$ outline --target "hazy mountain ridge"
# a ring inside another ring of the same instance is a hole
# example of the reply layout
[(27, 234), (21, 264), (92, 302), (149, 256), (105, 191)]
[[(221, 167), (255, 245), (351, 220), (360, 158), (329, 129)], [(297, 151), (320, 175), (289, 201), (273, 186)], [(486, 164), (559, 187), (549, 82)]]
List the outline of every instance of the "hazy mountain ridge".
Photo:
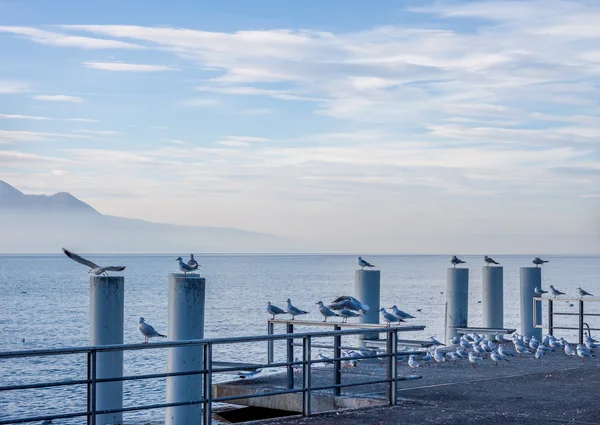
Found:
[(267, 252), (293, 251), (293, 242), (277, 236), (236, 229), (201, 226), (185, 226), (147, 222), (142, 220), (103, 215), (89, 205), (64, 192), (53, 195), (26, 195), (5, 182), (0, 181), (0, 253), (57, 252), (64, 246), (84, 252)]

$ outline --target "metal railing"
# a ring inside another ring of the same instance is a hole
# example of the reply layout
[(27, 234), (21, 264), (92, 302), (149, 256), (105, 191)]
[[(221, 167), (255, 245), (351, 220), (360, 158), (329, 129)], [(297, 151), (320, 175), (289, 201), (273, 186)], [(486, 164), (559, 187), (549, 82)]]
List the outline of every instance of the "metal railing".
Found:
[[(547, 326), (549, 335), (554, 335), (554, 330), (578, 330), (578, 335), (579, 343), (584, 344), (584, 325), (588, 327), (588, 332), (592, 330), (600, 331), (600, 328), (590, 328), (584, 321), (584, 317), (600, 317), (600, 313), (585, 313), (584, 304), (588, 302), (600, 302), (600, 298), (590, 298), (586, 299), (580, 298), (553, 298), (535, 297), (533, 300), (533, 323), (535, 328), (544, 328), (543, 324), (538, 324), (537, 310), (537, 306), (542, 307), (544, 301), (548, 301), (548, 310), (547, 317), (548, 321)], [(578, 316), (578, 327), (558, 326), (554, 326), (554, 316)], [(566, 312), (554, 312), (554, 303), (558, 301), (563, 302), (573, 302), (578, 304), (578, 312), (574, 313)]]
[[(243, 399), (247, 399), (294, 393), (302, 393), (302, 412), (305, 417), (311, 414), (311, 392), (332, 389), (335, 395), (339, 395), (342, 388), (364, 385), (387, 384), (387, 400), (390, 405), (397, 404), (397, 347), (398, 327), (382, 327), (378, 328), (285, 334), (161, 342), (146, 344), (131, 344), (64, 348), (0, 352), (0, 360), (31, 357), (40, 357), (82, 354), (87, 354), (87, 378), (79, 380), (67, 380), (17, 385), (0, 386), (0, 392), (81, 385), (86, 385), (87, 405), (86, 410), (51, 415), (20, 417), (5, 420), (0, 418), (0, 425), (14, 424), (81, 417), (87, 417), (87, 425), (95, 425), (98, 415), (203, 404), (202, 415), (204, 425), (210, 424), (212, 419), (212, 404), (216, 402), (225, 403)], [(213, 367), (213, 346), (268, 341), (286, 340), (288, 349), (286, 361), (251, 365), (255, 368), (275, 368), (286, 367), (288, 371), (288, 388), (275, 391), (224, 397), (212, 397), (213, 374), (248, 370), (248, 365), (219, 368)], [(336, 348), (334, 357), (326, 360), (312, 360), (311, 355), (312, 340), (318, 338), (333, 337), (335, 347), (340, 347), (342, 336), (365, 334), (374, 332), (386, 334), (387, 346), (385, 354), (379, 354), (362, 358), (387, 358), (386, 378), (377, 380), (355, 383), (341, 383), (341, 374), (335, 373), (334, 385), (312, 386), (311, 368), (313, 364), (334, 362), (334, 369), (339, 369), (342, 361), (355, 360), (351, 357), (342, 357), (340, 349)], [(203, 375), (203, 394), (201, 399), (100, 410), (96, 409), (97, 384), (110, 382), (142, 380), (182, 376)], [(176, 347), (199, 346), (203, 346), (203, 369), (185, 372), (163, 373), (127, 376), (115, 378), (98, 378), (96, 369), (98, 353), (121, 351), (152, 350)], [(293, 379), (293, 366), (302, 366), (303, 377), (302, 388), (294, 388)], [(293, 361), (293, 339), (302, 339), (302, 361)]]

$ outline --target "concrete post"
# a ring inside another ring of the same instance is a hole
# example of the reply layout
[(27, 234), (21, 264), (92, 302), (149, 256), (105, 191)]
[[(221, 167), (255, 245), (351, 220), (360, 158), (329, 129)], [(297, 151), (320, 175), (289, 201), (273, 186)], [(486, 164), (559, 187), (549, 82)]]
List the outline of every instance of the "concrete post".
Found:
[[(541, 287), (541, 268), (533, 267), (522, 267), (520, 270), (520, 298), (521, 334), (528, 336), (536, 336), (540, 341), (542, 337), (542, 329), (533, 327), (533, 299), (535, 296), (535, 287)], [(536, 307), (537, 324), (542, 324), (542, 310), (539, 303)]]
[[(375, 324), (379, 324), (380, 294), (380, 270), (356, 270), (355, 279), (355, 296), (360, 302), (369, 306), (369, 309), (364, 316), (359, 317), (359, 323)], [(359, 342), (363, 339), (378, 339), (378, 333), (358, 335)]]
[(504, 314), (503, 303), (503, 267), (484, 266), (482, 273), (482, 305), (483, 327), (494, 328), (504, 328), (504, 323), (503, 318)]
[[(124, 276), (91, 276), (90, 281), (90, 345), (102, 345), (123, 344), (124, 338)], [(123, 407), (123, 381), (96, 384), (96, 410), (118, 409)], [(97, 353), (96, 364), (96, 379), (123, 377), (123, 351)], [(112, 414), (98, 415), (96, 419), (96, 425), (115, 424), (123, 424), (123, 413), (114, 413)]]
[[(183, 274), (169, 274), (168, 328), (168, 341), (199, 339), (204, 338), (205, 283), (205, 279), (196, 274), (188, 274), (185, 278)], [(168, 403), (192, 401), (202, 399), (203, 378), (201, 374), (196, 375), (167, 377), (167, 388), (166, 399)], [(168, 349), (167, 363), (168, 373), (185, 372), (203, 370), (203, 345), (186, 347), (172, 347)], [(201, 404), (182, 406), (170, 407), (166, 408), (166, 425), (196, 425), (201, 423), (202, 419)]]
[(469, 269), (463, 268), (449, 268), (447, 274), (447, 295), (445, 333), (445, 343), (451, 346), (450, 338), (458, 335), (455, 329), (457, 327), (466, 327), (468, 318), (468, 297), (469, 275)]

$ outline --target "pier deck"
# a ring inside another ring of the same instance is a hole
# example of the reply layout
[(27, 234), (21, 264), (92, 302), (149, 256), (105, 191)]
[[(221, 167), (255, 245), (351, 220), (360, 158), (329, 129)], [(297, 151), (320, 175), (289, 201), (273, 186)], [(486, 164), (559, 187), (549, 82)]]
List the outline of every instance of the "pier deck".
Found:
[[(268, 423), (297, 423), (316, 424), (379, 423), (496, 424), (538, 420), (550, 424), (566, 423), (600, 424), (600, 406), (597, 402), (597, 384), (600, 380), (600, 361), (596, 358), (582, 362), (577, 358), (568, 358), (563, 352), (551, 353), (540, 363), (531, 355), (511, 360), (496, 367), (490, 359), (474, 368), (466, 359), (454, 364), (446, 362), (438, 366), (422, 367), (412, 372), (403, 361), (399, 365), (399, 376), (420, 375), (423, 379), (398, 382), (398, 406), (340, 412), (301, 419), (295, 418), (273, 420)], [(341, 397), (333, 397), (331, 389), (314, 393), (313, 412), (336, 409), (374, 406), (386, 404), (385, 383), (371, 386), (344, 388)], [(218, 395), (253, 394), (282, 388), (286, 385), (285, 373), (261, 377), (247, 382), (239, 381), (213, 385)], [(239, 404), (275, 408), (299, 412), (302, 405), (302, 394), (290, 394), (278, 399), (271, 397), (243, 400)], [(378, 376), (385, 377), (385, 367), (380, 362), (359, 362), (358, 368), (343, 369), (342, 382), (358, 382), (362, 379), (373, 380)], [(333, 373), (330, 365), (313, 369), (313, 386), (330, 384)], [(301, 373), (297, 373), (296, 380), (300, 388)]]

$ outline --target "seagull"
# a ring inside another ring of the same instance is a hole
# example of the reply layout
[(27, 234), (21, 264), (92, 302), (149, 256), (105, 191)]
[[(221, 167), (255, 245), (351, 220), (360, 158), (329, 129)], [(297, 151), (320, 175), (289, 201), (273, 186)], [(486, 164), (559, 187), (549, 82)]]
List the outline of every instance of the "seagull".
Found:
[(271, 304), (271, 302), (268, 302), (267, 305), (267, 312), (272, 315), (272, 319), (270, 320), (274, 320), (276, 315), (282, 314), (286, 314), (286, 312), (282, 309), (276, 306)]
[(570, 344), (567, 342), (564, 347), (565, 354), (566, 354), (569, 356), (573, 356), (577, 355), (577, 354)]
[(342, 323), (347, 323), (348, 318), (354, 317), (358, 317), (361, 315), (349, 309), (343, 309), (339, 311), (338, 311), (337, 315), (343, 318)]
[(532, 263), (536, 265), (536, 267), (539, 267), (539, 265), (543, 265), (543, 264), (548, 262), (548, 260), (543, 260), (538, 257), (535, 257), (532, 261)]
[(320, 313), (324, 316), (324, 321), (325, 323), (328, 317), (339, 316), (336, 313), (324, 305), (322, 301), (320, 301), (315, 304), (319, 305), (319, 309)]
[(457, 348), (455, 352), (459, 358), (463, 359), (468, 357), (468, 352), (462, 349), (458, 348)]
[(71, 252), (64, 248), (62, 248), (63, 252), (70, 258), (75, 261), (86, 266), (91, 267), (88, 273), (92, 273), (95, 275), (108, 275), (107, 271), (111, 271), (118, 272), (122, 271), (127, 267), (123, 266), (111, 266), (101, 267), (94, 263), (90, 261), (83, 258), (75, 253)]
[(364, 271), (364, 267), (370, 268), (374, 268), (375, 266), (371, 264), (366, 261), (361, 257), (358, 257), (358, 264)]
[(144, 318), (140, 316), (139, 320), (139, 324), (138, 327), (141, 333), (144, 335), (145, 339), (144, 343), (148, 343), (149, 342), (149, 338), (156, 337), (166, 337), (166, 335), (161, 334), (156, 331), (152, 326), (146, 323)]
[(487, 264), (487, 266), (490, 266), (491, 264), (500, 265), (500, 263), (499, 263), (486, 255), (485, 257), (484, 255), (484, 260)]
[(415, 368), (417, 368), (421, 367), (420, 363), (415, 359), (414, 355), (411, 354), (409, 357), (408, 362), (408, 366), (414, 371)]
[(510, 342), (504, 338), (504, 336), (499, 333), (496, 333), (494, 339), (499, 343), (503, 343)]
[(339, 310), (346, 309), (354, 311), (359, 311), (365, 314), (369, 310), (369, 306), (362, 303), (355, 298), (351, 296), (340, 296), (333, 301), (328, 307), (333, 310)]
[(578, 356), (582, 359), (582, 362), (584, 362), (585, 358), (595, 357), (595, 355), (591, 354), (591, 352), (584, 346), (578, 343), (576, 351)]
[(544, 294), (549, 292), (537, 287), (535, 287), (534, 291), (536, 296), (539, 297), (540, 297)]
[(460, 338), (458, 336), (454, 336), (450, 338), (450, 341), (452, 345), (458, 345), (460, 342)]
[(484, 360), (473, 352), (469, 352), (469, 360), (473, 367), (476, 367), (477, 363), (478, 363)]
[(430, 340), (433, 344), (433, 345), (438, 346), (444, 346), (446, 345), (442, 343), (437, 340), (432, 336), (431, 335)]
[(459, 259), (455, 256), (453, 256), (450, 261), (453, 265), (455, 269), (456, 265), (467, 263), (464, 261)]
[(249, 371), (242, 371), (238, 372), (238, 377), (241, 379), (248, 379), (253, 377), (262, 372), (262, 369), (255, 369), (257, 370)]
[(387, 323), (387, 327), (388, 327), (394, 322), (400, 322), (401, 319), (400, 319), (396, 316), (388, 312), (383, 307), (378, 311), (381, 312), (382, 319)]
[(490, 359), (495, 362), (495, 365), (498, 366), (498, 362), (508, 361), (505, 357), (501, 356), (498, 352), (494, 351), (490, 354)]
[(437, 350), (437, 348), (436, 348), (433, 353), (433, 357), (436, 363), (438, 363), (445, 362), (446, 360), (444, 355)]
[(191, 266), (183, 262), (182, 257), (179, 257), (175, 260), (178, 261), (179, 269), (181, 271), (184, 273), (184, 279), (186, 276), (187, 272), (192, 272), (196, 270), (197, 270), (198, 266)]
[(545, 354), (541, 347), (538, 347), (536, 351), (535, 352), (535, 358), (539, 361), (541, 362)]
[(587, 338), (585, 342), (585, 347), (589, 350), (600, 348), (600, 345), (596, 343), (594, 343), (591, 339)]
[(392, 313), (401, 319), (411, 319), (415, 318), (415, 317), (399, 309), (398, 309), (396, 305), (395, 305), (391, 307), (391, 309)]
[(294, 320), (295, 316), (298, 315), (303, 315), (309, 313), (296, 307), (291, 304), (291, 301), (288, 297), (287, 302), (287, 313), (291, 315), (292, 315), (292, 320)]
[(513, 357), (517, 354), (509, 350), (505, 349), (503, 345), (499, 345), (498, 350), (498, 354), (505, 358), (509, 357)]
[(333, 363), (329, 357), (325, 356), (321, 353), (320, 352), (317, 356), (317, 359), (324, 361), (326, 363)]
[(428, 365), (429, 362), (433, 361), (433, 357), (430, 351), (426, 351), (428, 352), (421, 358), (421, 361)]
[(522, 354), (527, 354), (530, 352), (528, 347), (524, 345), (520, 344), (515, 344), (515, 349), (520, 355), (521, 358)]
[(550, 288), (551, 292), (555, 298), (559, 295), (565, 295), (565, 293), (558, 290), (552, 285), (550, 285)]
[(200, 266), (200, 264), (195, 260), (194, 255), (195, 254), (190, 254), (190, 260), (188, 260), (187, 265), (191, 266), (192, 267), (196, 267), (196, 268)]
[(586, 291), (579, 287), (578, 286), (578, 291), (581, 297), (588, 296), (593, 296), (592, 294)]
[(455, 364), (457, 363), (455, 362), (463, 357), (459, 356), (456, 352), (447, 352), (445, 356), (447, 360), (451, 361)]

